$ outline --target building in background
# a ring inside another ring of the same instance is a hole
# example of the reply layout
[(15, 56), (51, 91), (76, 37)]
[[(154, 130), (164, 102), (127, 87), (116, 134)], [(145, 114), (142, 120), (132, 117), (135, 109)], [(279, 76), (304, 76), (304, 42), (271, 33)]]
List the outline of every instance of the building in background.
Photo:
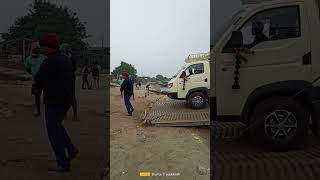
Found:
[[(4, 41), (0, 43), (0, 65), (4, 67), (10, 67), (19, 69), (24, 68), (23, 63), (26, 58), (30, 55), (31, 51), (32, 44), (36, 43), (37, 41), (32, 39), (24, 38), (19, 38), (21, 39), (16, 39), (8, 41)], [(100, 65), (101, 69), (101, 73), (109, 74), (110, 64), (110, 48), (93, 47), (89, 47), (84, 50), (74, 52), (74, 55), (77, 61), (77, 65), (80, 69), (87, 63), (90, 65), (96, 62)]]
[(20, 38), (18, 39), (11, 40), (7, 41), (4, 41), (0, 43), (0, 65), (5, 66), (14, 66), (18, 68), (23, 68), (23, 63), (25, 59), (29, 56), (31, 51), (31, 47), (33, 43), (37, 42), (36, 40), (25, 38)]
[(97, 63), (100, 65), (101, 69), (101, 73), (109, 74), (110, 68), (110, 48), (92, 47), (88, 47), (88, 48), (80, 52), (75, 52), (75, 56), (77, 60), (77, 63), (79, 67), (83, 67), (86, 64), (91, 65), (95, 63)]

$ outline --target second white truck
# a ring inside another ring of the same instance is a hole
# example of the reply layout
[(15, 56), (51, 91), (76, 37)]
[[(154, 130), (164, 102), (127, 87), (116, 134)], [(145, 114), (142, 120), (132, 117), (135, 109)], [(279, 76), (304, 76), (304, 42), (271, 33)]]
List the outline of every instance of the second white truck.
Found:
[(309, 128), (311, 128), (315, 134), (319, 134), (320, 110), (320, 27), (319, 0), (243, 0), (243, 8), (218, 31), (217, 39), (211, 39), (211, 89), (216, 95), (210, 97), (212, 120), (223, 121), (240, 121), (247, 125), (247, 129), (255, 140), (262, 145), (273, 150), (286, 150), (298, 148), (305, 143)]
[(204, 108), (207, 104), (209, 95), (210, 87), (210, 70), (209, 57), (209, 53), (202, 53), (200, 54), (192, 54), (187, 57), (185, 61), (185, 64), (168, 83), (168, 95), (171, 99), (186, 100), (189, 106), (194, 109), (199, 109)]

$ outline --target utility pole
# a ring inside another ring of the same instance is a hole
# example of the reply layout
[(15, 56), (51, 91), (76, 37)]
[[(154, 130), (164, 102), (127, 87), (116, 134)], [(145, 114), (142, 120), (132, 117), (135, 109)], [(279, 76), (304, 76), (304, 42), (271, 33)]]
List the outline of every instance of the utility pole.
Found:
[[(210, 19), (212, 19), (210, 23), (211, 27), (209, 28), (212, 29), (213, 33), (211, 33), (211, 36), (215, 37), (215, 31), (214, 26), (215, 28), (214, 23), (214, 17), (215, 19), (214, 12), (215, 14), (214, 7), (214, 1), (216, 0), (212, 0), (211, 2), (210, 0)], [(211, 39), (210, 41), (210, 51), (213, 47), (213, 44), (211, 44)]]
[(26, 61), (25, 60), (25, 56), (26, 52), (25, 51), (26, 45), (24, 37), (22, 41), (23, 41), (22, 44), (23, 42), (22, 46), (23, 50), (22, 55), (22, 62)]

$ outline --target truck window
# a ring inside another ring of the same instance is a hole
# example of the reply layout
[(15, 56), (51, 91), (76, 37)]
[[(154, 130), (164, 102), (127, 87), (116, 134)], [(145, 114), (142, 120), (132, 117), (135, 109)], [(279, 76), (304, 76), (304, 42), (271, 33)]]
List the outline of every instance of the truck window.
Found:
[(248, 20), (243, 26), (240, 30), (243, 35), (243, 41), (244, 45), (250, 48), (262, 42), (272, 40), (286, 39), (298, 37), (300, 36), (300, 23), (299, 6), (290, 6), (288, 7), (284, 7), (271, 9), (260, 12), (255, 15)]
[(266, 10), (259, 12), (254, 15), (239, 29), (242, 33), (243, 39), (243, 43), (244, 47), (251, 48), (260, 43), (266, 41), (271, 41), (276, 40), (293, 38), (300, 37), (300, 33), (301, 34), (299, 6), (285, 6), (287, 7), (274, 8)]
[(183, 66), (183, 67), (179, 69), (179, 71), (171, 78), (173, 79), (177, 77), (186, 67), (186, 65)]
[(204, 73), (204, 64), (202, 63), (198, 63), (200, 64), (194, 64), (189, 66), (185, 71), (187, 76), (190, 76), (196, 74), (200, 74)]

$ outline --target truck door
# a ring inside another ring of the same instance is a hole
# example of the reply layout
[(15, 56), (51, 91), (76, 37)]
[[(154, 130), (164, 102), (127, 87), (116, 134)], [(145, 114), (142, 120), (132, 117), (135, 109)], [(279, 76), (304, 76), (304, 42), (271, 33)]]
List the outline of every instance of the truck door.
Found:
[[(247, 14), (246, 17), (239, 21), (229, 33), (228, 37), (221, 41), (216, 60), (216, 82), (217, 104), (217, 115), (240, 115), (248, 96), (257, 88), (270, 83), (288, 80), (305, 80), (310, 81), (311, 77), (310, 44), (309, 32), (306, 14), (304, 4), (299, 2), (292, 3), (272, 5), (255, 10)], [(235, 58), (233, 53), (228, 46), (232, 31), (241, 31), (243, 38), (243, 46), (248, 48), (253, 51), (255, 55), (243, 54), (249, 60), (240, 64), (239, 73), (238, 77), (239, 81), (240, 89), (232, 89), (235, 79)]]
[[(193, 64), (186, 68), (185, 72), (186, 76), (185, 80), (184, 89), (181, 94), (182, 97), (180, 98), (186, 98), (188, 91), (194, 88), (203, 87), (207, 87), (209, 82), (209, 80), (206, 75), (203, 61), (202, 63)], [(182, 78), (180, 83), (183, 85), (183, 80)]]

